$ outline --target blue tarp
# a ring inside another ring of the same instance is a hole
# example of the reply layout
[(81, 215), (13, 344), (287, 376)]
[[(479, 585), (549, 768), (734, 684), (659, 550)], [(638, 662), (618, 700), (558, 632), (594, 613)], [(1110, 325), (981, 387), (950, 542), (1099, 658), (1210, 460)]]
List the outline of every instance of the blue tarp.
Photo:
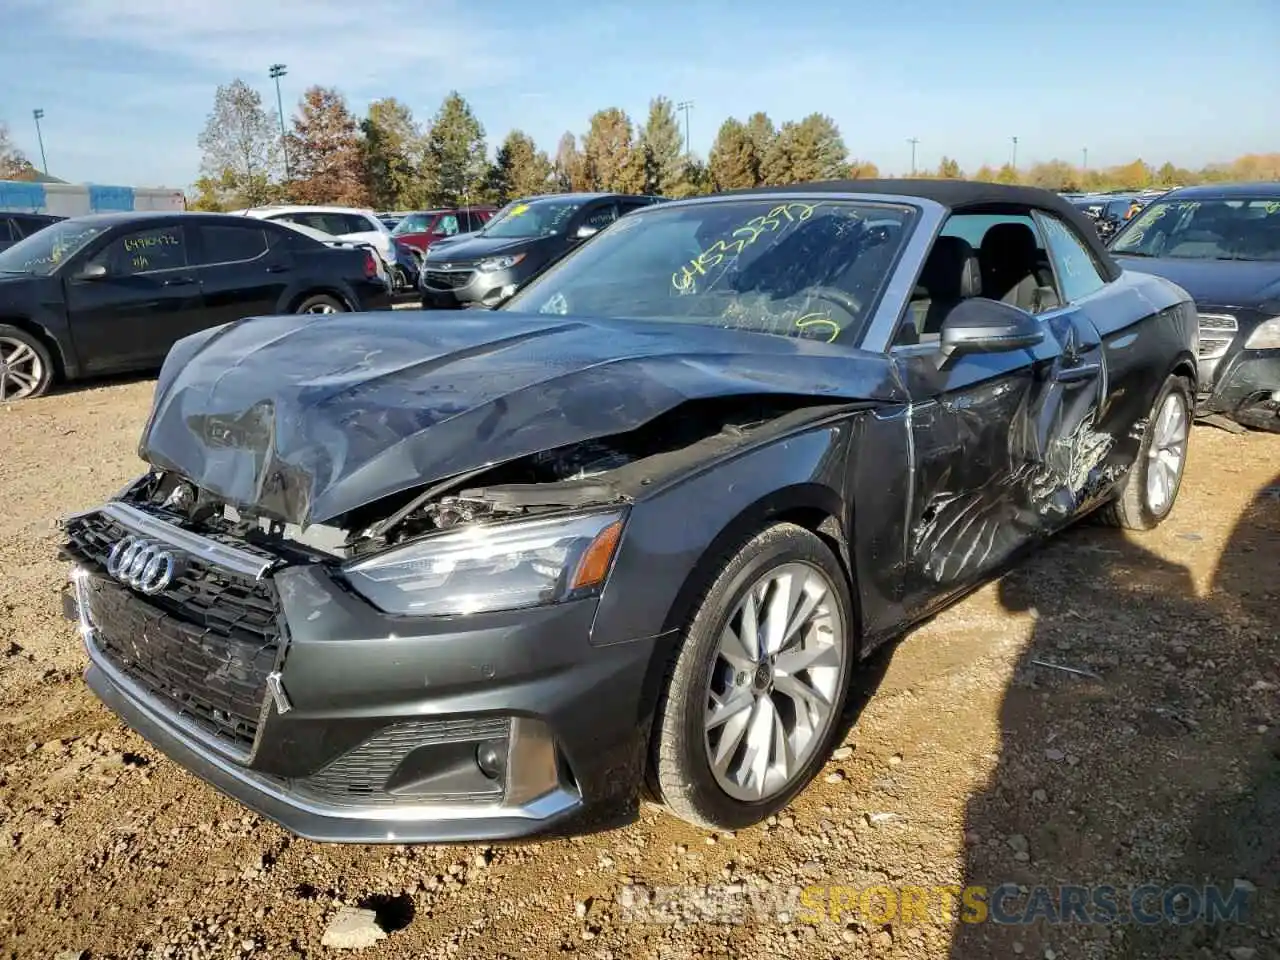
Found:
[(17, 211), (38, 213), (46, 210), (46, 194), (44, 185), (37, 183), (10, 181), (0, 181), (0, 210), (8, 209)]
[(129, 187), (89, 185), (88, 189), (90, 205), (90, 211), (94, 213), (109, 212), (132, 211), (134, 207), (134, 190)]

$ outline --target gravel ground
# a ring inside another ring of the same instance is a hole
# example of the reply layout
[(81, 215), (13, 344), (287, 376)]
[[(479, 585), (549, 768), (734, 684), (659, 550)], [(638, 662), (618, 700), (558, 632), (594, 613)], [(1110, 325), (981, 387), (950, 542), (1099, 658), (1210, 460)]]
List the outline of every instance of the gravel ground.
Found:
[[(298, 840), (232, 803), (170, 763), (98, 705), (79, 679), (86, 661), (71, 625), (60, 618), (56, 516), (98, 503), (141, 469), (134, 451), (153, 385), (136, 381), (112, 383), (0, 408), (0, 761), (0, 944), (11, 957), (150, 957), (341, 956), (321, 940), (341, 910), (345, 917), (328, 942), (370, 943), (356, 955), (374, 958), (540, 957), (563, 954), (599, 959), (705, 957), (1173, 957), (1280, 958), (1280, 663), (1276, 608), (1280, 547), (1280, 437), (1197, 428), (1180, 505), (1160, 530), (1138, 537), (1084, 525), (885, 651), (861, 675), (844, 744), (815, 784), (776, 822), (732, 836), (706, 834), (646, 806), (637, 822), (610, 832), (527, 844), (404, 848), (337, 847)], [(954, 923), (852, 911), (819, 921), (793, 901), (805, 886), (1016, 884), (1110, 884), (1124, 891), (1142, 882), (1239, 885), (1253, 906), (1244, 922), (1214, 926)], [(702, 889), (663, 907), (664, 887)]]

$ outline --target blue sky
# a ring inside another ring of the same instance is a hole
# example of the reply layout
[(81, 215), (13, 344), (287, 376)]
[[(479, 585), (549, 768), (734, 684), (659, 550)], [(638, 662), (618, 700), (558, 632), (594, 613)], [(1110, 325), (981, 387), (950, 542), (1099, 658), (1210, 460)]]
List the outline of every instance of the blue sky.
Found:
[(338, 86), (360, 113), (371, 99), (394, 94), (426, 120), (453, 87), (470, 100), (494, 145), (514, 126), (526, 130), (549, 152), (565, 129), (582, 134), (593, 110), (617, 104), (641, 121), (653, 95), (692, 100), (692, 148), (704, 156), (723, 118), (763, 109), (777, 122), (820, 110), (837, 120), (852, 155), (899, 174), (910, 167), (909, 137), (918, 137), (918, 166), (935, 166), (943, 153), (970, 170), (1007, 161), (1016, 135), (1020, 165), (1054, 157), (1101, 166), (1142, 158), (1195, 166), (1245, 153), (1280, 151), (1280, 1), (1217, 0), (1209, 7), (1140, 0), (1038, 4), (1022, 0), (786, 0), (653, 0), (630, 3), (528, 0), (167, 0), (161, 4), (124, 0), (6, 0), (0, 17), (0, 116), (29, 157), (40, 162), (31, 110), (40, 106), (50, 171), (71, 181), (185, 187), (198, 175), (197, 140), (217, 85), (242, 76), (274, 103), (268, 64), (288, 64), (283, 90), (287, 114), (309, 83)]

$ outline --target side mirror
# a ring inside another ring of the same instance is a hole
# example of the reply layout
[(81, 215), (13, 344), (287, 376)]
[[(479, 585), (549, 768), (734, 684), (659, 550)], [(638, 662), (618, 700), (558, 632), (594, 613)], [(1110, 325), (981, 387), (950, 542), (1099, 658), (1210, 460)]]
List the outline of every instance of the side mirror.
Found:
[(954, 354), (1003, 352), (1029, 348), (1043, 341), (1045, 334), (1039, 321), (1029, 313), (1013, 305), (985, 298), (977, 297), (963, 300), (948, 313), (941, 329), (941, 353), (940, 366)]
[(576, 240), (585, 240), (596, 234), (600, 231), (600, 227), (588, 224), (584, 224), (578, 228), (573, 237)]
[(105, 264), (97, 263), (95, 264), (90, 264), (81, 269), (76, 276), (77, 279), (85, 281), (96, 281), (104, 279), (110, 274)]

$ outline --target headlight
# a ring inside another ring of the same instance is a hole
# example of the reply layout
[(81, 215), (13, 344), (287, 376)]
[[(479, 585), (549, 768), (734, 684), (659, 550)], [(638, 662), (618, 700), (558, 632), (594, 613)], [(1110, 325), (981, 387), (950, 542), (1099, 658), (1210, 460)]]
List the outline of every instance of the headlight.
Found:
[(479, 261), (477, 265), (477, 269), (482, 272), (493, 272), (510, 268), (518, 264), (525, 258), (526, 254), (521, 253), (519, 254), (490, 258)]
[(1263, 322), (1253, 331), (1247, 339), (1244, 346), (1245, 349), (1280, 349), (1280, 317), (1274, 317)]
[(624, 523), (621, 511), (456, 528), (347, 566), (344, 571), (350, 586), (386, 613), (419, 616), (438, 616), (524, 608), (558, 602), (594, 592), (601, 587), (609, 571)]

